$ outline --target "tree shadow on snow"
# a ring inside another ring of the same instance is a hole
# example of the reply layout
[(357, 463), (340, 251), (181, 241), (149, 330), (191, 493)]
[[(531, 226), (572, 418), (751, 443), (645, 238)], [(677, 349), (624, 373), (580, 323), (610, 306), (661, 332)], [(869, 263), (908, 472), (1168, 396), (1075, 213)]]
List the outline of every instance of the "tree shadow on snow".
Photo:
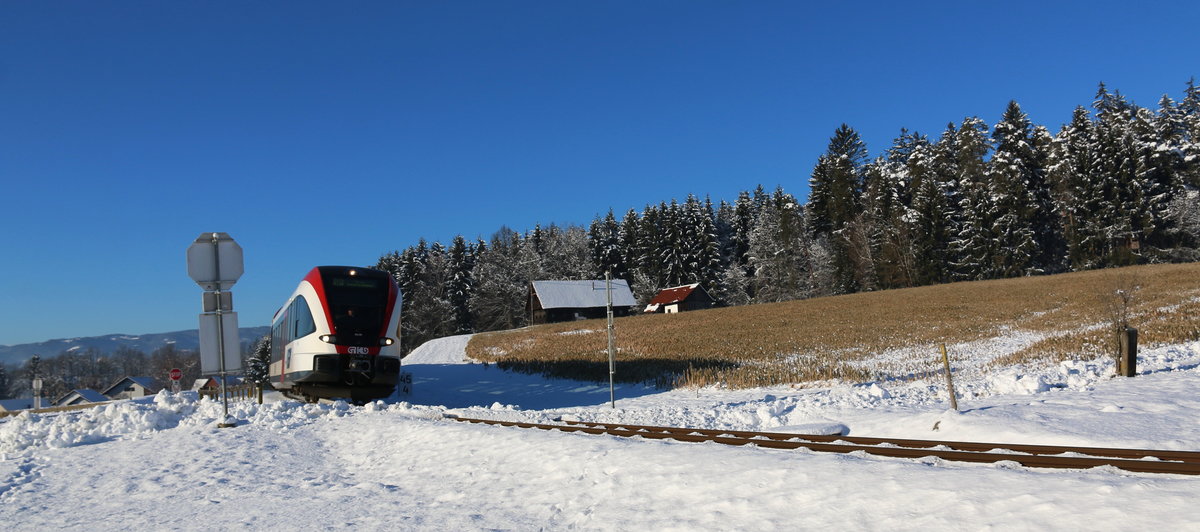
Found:
[[(396, 400), (425, 405), (440, 405), (452, 408), (479, 406), (489, 407), (496, 403), (518, 406), (524, 409), (543, 409), (592, 406), (607, 403), (610, 396), (607, 363), (566, 361), (537, 368), (522, 368), (518, 371), (509, 371), (494, 365), (478, 364), (408, 364), (403, 369), (413, 375), (412, 393), (408, 395), (397, 395)], [(660, 393), (667, 389), (640, 383), (616, 382), (615, 395), (618, 400)], [(616, 377), (639, 377), (643, 383), (651, 380), (643, 378), (645, 361), (631, 362), (617, 361)], [(592, 376), (594, 380), (585, 381), (543, 376), (563, 374), (567, 371)]]

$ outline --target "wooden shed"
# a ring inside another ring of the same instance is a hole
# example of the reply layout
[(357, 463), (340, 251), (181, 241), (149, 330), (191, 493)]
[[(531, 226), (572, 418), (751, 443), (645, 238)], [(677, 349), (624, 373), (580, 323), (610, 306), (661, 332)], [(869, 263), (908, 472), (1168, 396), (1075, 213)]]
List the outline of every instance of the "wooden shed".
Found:
[(694, 283), (687, 285), (673, 287), (662, 290), (654, 297), (644, 310), (645, 313), (676, 313), (686, 311), (699, 310), (711, 308), (715, 305), (715, 301), (699, 283)]
[[(531, 324), (541, 324), (586, 319), (606, 318), (607, 307), (606, 280), (583, 280), (581, 281), (533, 281), (530, 285), (527, 309)], [(621, 316), (629, 315), (637, 304), (626, 280), (614, 279), (611, 281), (614, 315)]]

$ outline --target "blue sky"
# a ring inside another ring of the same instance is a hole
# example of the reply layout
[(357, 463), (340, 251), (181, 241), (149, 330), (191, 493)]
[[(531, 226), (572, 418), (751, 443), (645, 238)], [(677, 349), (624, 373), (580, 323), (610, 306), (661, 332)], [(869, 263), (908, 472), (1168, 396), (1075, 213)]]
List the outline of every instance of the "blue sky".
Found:
[(233, 290), (242, 326), (264, 325), (309, 268), (322, 264), (372, 265), (381, 254), (413, 244), (420, 237), (447, 242), (455, 235), (488, 237), (503, 224), (524, 231), (536, 223), (587, 224), (595, 215), (696, 194), (732, 200), (739, 190), (780, 186), (806, 200), (808, 175), (834, 130), (844, 121), (861, 133), (873, 155), (880, 154), (903, 127), (937, 136), (949, 122), (976, 115), (993, 125), (1012, 98), (1037, 122), (1057, 131), (1076, 105), (1088, 105), (1101, 80), (1143, 106), (1155, 107), (1162, 93), (1178, 99), (1188, 79), (1199, 74), (1198, 3), (1060, 2), (829, 3), (700, 1), (163, 2), (11, 1), (0, 3), (0, 345), (113, 333), (139, 334), (196, 328), (201, 291), (186, 275), (185, 249), (202, 231), (227, 231), (244, 247), (246, 273)]

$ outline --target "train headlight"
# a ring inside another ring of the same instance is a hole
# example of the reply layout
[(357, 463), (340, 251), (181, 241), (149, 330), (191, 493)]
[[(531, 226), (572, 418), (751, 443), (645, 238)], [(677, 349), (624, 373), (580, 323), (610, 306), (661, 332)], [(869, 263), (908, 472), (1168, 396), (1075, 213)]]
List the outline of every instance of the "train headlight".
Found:
[(385, 337), (380, 339), (380, 345), (383, 346), (389, 346), (394, 344), (395, 340), (389, 337)]
[(327, 334), (319, 336), (319, 340), (328, 343), (333, 344), (337, 342), (337, 336)]

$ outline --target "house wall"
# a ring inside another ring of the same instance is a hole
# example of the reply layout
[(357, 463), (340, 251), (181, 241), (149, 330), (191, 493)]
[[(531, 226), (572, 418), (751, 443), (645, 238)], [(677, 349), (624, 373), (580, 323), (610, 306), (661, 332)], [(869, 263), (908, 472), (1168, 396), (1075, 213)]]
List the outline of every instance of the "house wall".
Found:
[[(532, 324), (556, 323), (586, 319), (599, 319), (607, 317), (607, 307), (588, 307), (586, 308), (562, 308), (534, 310), (530, 320)], [(633, 307), (614, 307), (614, 316), (626, 316), (630, 314)]]
[(696, 290), (682, 303), (683, 307), (682, 310), (690, 311), (697, 310), (702, 310), (712, 308), (716, 302), (707, 293), (700, 290)]

